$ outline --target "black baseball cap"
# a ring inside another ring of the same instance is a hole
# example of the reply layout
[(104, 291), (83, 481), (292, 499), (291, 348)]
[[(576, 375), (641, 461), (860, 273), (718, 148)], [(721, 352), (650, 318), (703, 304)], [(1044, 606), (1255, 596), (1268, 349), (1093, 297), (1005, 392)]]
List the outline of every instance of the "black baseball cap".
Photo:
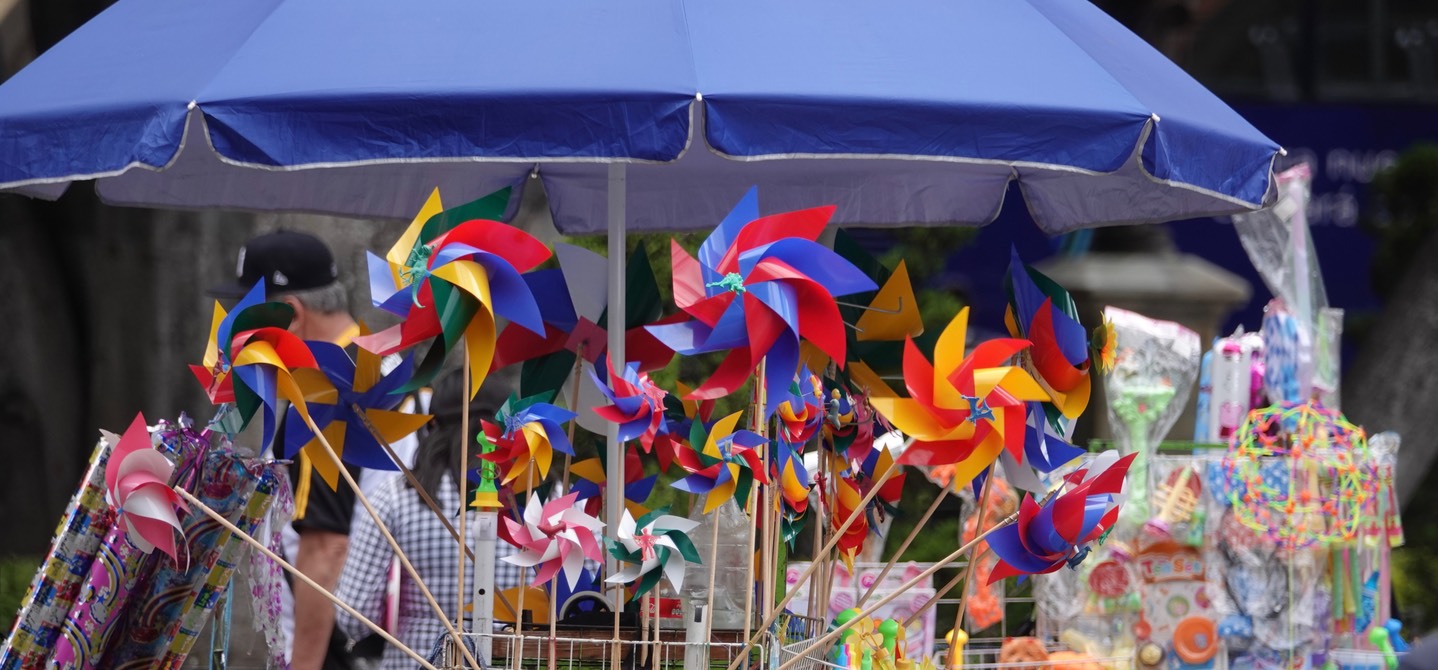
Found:
[(206, 293), (219, 298), (242, 298), (260, 281), (266, 281), (266, 293), (312, 290), (325, 287), (337, 282), (338, 270), (331, 250), (319, 239), (306, 233), (284, 230), (279, 230), (252, 239), (239, 250), (235, 270), (236, 281), (210, 288)]

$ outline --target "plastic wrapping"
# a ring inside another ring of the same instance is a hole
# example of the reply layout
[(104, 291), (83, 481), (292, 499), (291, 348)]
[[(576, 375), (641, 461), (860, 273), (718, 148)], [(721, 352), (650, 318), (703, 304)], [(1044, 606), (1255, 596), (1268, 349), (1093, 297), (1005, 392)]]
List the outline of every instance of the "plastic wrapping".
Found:
[[(690, 512), (690, 518), (700, 520), (700, 525), (688, 535), (702, 559), (701, 563), (687, 565), (684, 583), (683, 600), (707, 604), (711, 556), (715, 559), (715, 590), (711, 624), (715, 630), (734, 630), (743, 628), (743, 599), (749, 576), (746, 567), (749, 563), (746, 539), (749, 526), (748, 518), (733, 499), (722, 504), (711, 514), (703, 515), (704, 500), (699, 498)], [(714, 525), (719, 523), (717, 556), (713, 549)]]
[[(1274, 401), (1302, 402), (1308, 399), (1315, 383), (1314, 348), (1322, 322), (1320, 317), (1328, 305), (1326, 290), (1308, 226), (1306, 212), (1310, 196), (1311, 173), (1307, 165), (1299, 165), (1278, 175), (1279, 199), (1273, 207), (1256, 212), (1234, 216), (1233, 220), (1241, 242), (1272, 294), (1290, 310), (1292, 332), (1284, 332), (1282, 345), (1291, 346), (1293, 389), (1284, 388), (1285, 394), (1269, 397)], [(1268, 335), (1268, 318), (1265, 316), (1265, 340), (1273, 344)], [(1328, 380), (1336, 384), (1336, 374)]]
[(1130, 537), (1151, 516), (1149, 506), (1151, 483), (1148, 473), (1148, 458), (1182, 412), (1195, 383), (1200, 363), (1200, 340), (1196, 333), (1176, 323), (1153, 320), (1129, 311), (1106, 306), (1105, 316), (1113, 325), (1117, 340), (1115, 368), (1105, 377), (1109, 421), (1120, 453), (1138, 453), (1129, 471), (1127, 494), (1131, 497), (1121, 512), (1117, 535)]

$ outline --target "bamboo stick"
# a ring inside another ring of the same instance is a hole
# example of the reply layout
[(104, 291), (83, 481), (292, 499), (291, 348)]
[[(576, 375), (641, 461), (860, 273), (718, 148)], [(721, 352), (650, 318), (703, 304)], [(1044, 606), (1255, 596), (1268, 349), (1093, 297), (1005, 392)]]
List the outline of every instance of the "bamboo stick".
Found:
[[(816, 553), (815, 559), (798, 579), (795, 584), (801, 584), (812, 575), (821, 563), (821, 558), (826, 556), (837, 544), (839, 540), (853, 523), (863, 515), (862, 511), (873, 499), (887, 480), (903, 468), (896, 464), (882, 474), (859, 504), (855, 514), (849, 516), (834, 533), (825, 546)], [(792, 599), (797, 590), (791, 590), (776, 606), (775, 612), (781, 611)], [(759, 635), (750, 638), (749, 630), (746, 626), (745, 635), (745, 648), (755, 643)], [(728, 665), (726, 670), (736, 670), (741, 659), (737, 658)], [(771, 618), (764, 621), (758, 628), (761, 632), (774, 622)], [(914, 438), (910, 438), (905, 445), (912, 444)], [(751, 540), (750, 546), (752, 554), (753, 545)]]
[(450, 624), (449, 619), (409, 559), (384, 523), (363, 491), (343, 463), (337, 453), (317, 426), (308, 412), (298, 412), (337, 470), (339, 474), (352, 489), (358, 500), (375, 523), (379, 531), (392, 548), (406, 572), (414, 582), (448, 632), (452, 635), (468, 662), (476, 669), (482, 667), (464, 644), (461, 634)]
[(867, 609), (863, 610), (849, 621), (837, 627), (797, 653), (793, 658), (779, 666), (774, 670), (787, 670), (798, 663), (808, 661), (811, 653), (820, 649), (861, 621), (869, 619), (881, 608), (904, 594), (910, 589), (930, 578), (935, 572), (960, 558), (990, 534), (1010, 521), (1006, 521), (984, 532), (971, 541), (934, 564), (929, 568), (902, 584), (892, 593), (884, 597)]
[[(976, 564), (976, 551), (979, 544), (974, 544), (963, 572), (964, 578), (964, 585), (956, 615), (953, 630), (962, 630), (964, 613), (966, 609), (971, 578)], [(988, 501), (992, 492), (993, 484), (996, 474), (992, 464), (988, 470), (978, 504), (976, 532), (983, 528), (987, 517)], [(949, 667), (956, 670), (963, 660), (956, 654), (950, 654)], [(962, 537), (962, 525), (960, 531)]]
[(953, 488), (952, 479), (950, 484), (943, 487), (930, 506), (915, 524), (908, 535), (885, 565), (874, 581), (858, 601), (855, 606), (862, 607), (872, 595), (882, 581), (895, 566), (939, 507), (947, 498)]
[(177, 486), (173, 489), (191, 505), (224, 527), (236, 537), (249, 544), (298, 580), (318, 592), (348, 614), (363, 624), (390, 644), (409, 656), (427, 670), (438, 670), (437, 668), (408, 646), (396, 639), (381, 627), (346, 603), (279, 556), (272, 552), (267, 546), (226, 519), (189, 492)]
[[(360, 417), (362, 423), (399, 469), (412, 488), (440, 522), (451, 536), (458, 544), (460, 537), (456, 529), (436, 502), (419, 482), (413, 472), (402, 460), (369, 419), (362, 408), (352, 402), (351, 408), (356, 415)], [(500, 590), (496, 589), (496, 594), (501, 604), (515, 617), (515, 607)], [(466, 557), (469, 561), (474, 561), (473, 548), (461, 543)], [(467, 511), (467, 501), (462, 500), (462, 504)]]

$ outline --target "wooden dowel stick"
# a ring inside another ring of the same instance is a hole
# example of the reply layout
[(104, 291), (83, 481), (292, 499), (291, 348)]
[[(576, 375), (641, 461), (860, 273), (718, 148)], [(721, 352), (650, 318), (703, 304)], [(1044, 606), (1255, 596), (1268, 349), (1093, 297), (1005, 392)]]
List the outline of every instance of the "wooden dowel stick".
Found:
[[(520, 667), (524, 648), (523, 637), (523, 627), (525, 611), (525, 601), (527, 592), (529, 588), (529, 571), (526, 567), (520, 570), (521, 575), (518, 599), (519, 614), (516, 618), (515, 633), (515, 639), (518, 650), (511, 658), (512, 667), (516, 670)], [(528, 487), (527, 491), (533, 495), (535, 483), (535, 463), (531, 457), (526, 467)], [(520, 511), (516, 505), (514, 510), (518, 516)]]
[[(977, 557), (975, 553), (979, 544), (975, 543), (963, 572), (964, 578), (964, 585), (956, 615), (953, 630), (962, 630), (963, 618), (967, 605), (970, 581), (974, 571)], [(976, 532), (983, 528), (987, 517), (988, 503), (996, 476), (995, 468), (991, 465), (988, 470), (978, 504)], [(963, 660), (957, 655), (950, 655), (949, 668), (957, 668)]]
[[(908, 617), (902, 624), (906, 627), (910, 625), (930, 609), (938, 604), (941, 599), (945, 596), (961, 582), (966, 581), (967, 576), (964, 570), (960, 570), (951, 580), (937, 590), (935, 594)], [(979, 560), (986, 556), (988, 551), (976, 553), (973, 560)]]
[(249, 544), (298, 580), (318, 592), (348, 614), (363, 624), (390, 644), (409, 656), (427, 670), (439, 670), (408, 646), (396, 639), (381, 627), (346, 603), (270, 550), (267, 546), (226, 519), (189, 492), (178, 486), (173, 489), (191, 505), (224, 527), (234, 535)]
[(466, 524), (468, 513), (466, 501), (467, 483), (467, 443), (469, 432), (470, 355), (468, 346), (464, 347), (460, 412), (461, 431), (459, 438), (460, 442), (457, 456), (458, 462), (458, 491), (460, 504), (458, 527), (458, 559), (456, 605), (456, 628), (462, 632), (464, 628), (465, 577), (468, 542), (466, 532)]
[(901, 585), (893, 592), (882, 598), (872, 606), (862, 611), (848, 622), (837, 627), (797, 653), (788, 661), (780, 665), (774, 670), (786, 670), (801, 662), (807, 662), (810, 658), (810, 654), (824, 647), (853, 626), (870, 618), (885, 605), (902, 596), (910, 589), (930, 578), (935, 572), (960, 558), (992, 532), (1008, 522), (1008, 520), (985, 532)]
[(395, 553), (402, 566), (413, 581), (446, 629), (453, 637), (468, 662), (477, 670), (482, 667), (464, 643), (461, 635), (451, 624), (448, 617), (411, 562), (354, 478), (349, 472), (335, 450), (307, 412), (298, 412), (340, 475), (351, 488), (369, 516), (374, 520), (377, 528)]
[(705, 635), (704, 644), (709, 645), (712, 641), (713, 619), (713, 607), (717, 573), (717, 545), (719, 536), (720, 510), (716, 508), (712, 514), (711, 547), (709, 567), (707, 599), (705, 609)]
[[(857, 506), (855, 513), (849, 516), (834, 533), (824, 547), (817, 552), (814, 560), (799, 577), (795, 584), (803, 584), (818, 568), (822, 561), (837, 544), (851, 525), (859, 518), (863, 516), (863, 511), (878, 493), (883, 484), (892, 476), (903, 468), (896, 464), (884, 472)], [(773, 619), (767, 619), (759, 627), (759, 632), (752, 637), (748, 634), (751, 629), (745, 628), (745, 649), (755, 643), (760, 633), (773, 623)], [(785, 597), (778, 602), (775, 612), (781, 612), (792, 599), (797, 590), (787, 592)], [(735, 670), (742, 659), (737, 657), (726, 669)], [(906, 443), (906, 447), (914, 441), (911, 437)], [(753, 544), (751, 539), (750, 547), (752, 555)]]
[(469, 647), (465, 646), (462, 635), (450, 623), (449, 618), (429, 587), (410, 561), (410, 556), (406, 555), (388, 528), (384, 527), (384, 521), (375, 510), (368, 496), (359, 488), (359, 484), (336, 452), (307, 411), (302, 411), (299, 415), (324, 450), (329, 459), (339, 471), (339, 475), (355, 493), (355, 498), (374, 522), (375, 527), (390, 545), (405, 571), (410, 577), (423, 595), (447, 632), (454, 637), (454, 641), (463, 653), (465, 659), (477, 670), (480, 666), (479, 661), (475, 660), (475, 654), (469, 653)]
[(931, 505), (915, 524), (908, 535), (885, 565), (874, 581), (858, 601), (856, 606), (862, 607), (872, 595), (882, 581), (901, 559), (904, 554), (939, 507), (947, 498), (953, 488), (951, 480), (949, 485), (943, 486)]
[[(421, 484), (413, 472), (402, 460), (369, 419), (361, 407), (352, 403), (351, 408), (375, 440), (397, 466), (412, 488), (440, 522), (455, 541), (459, 542), (460, 537), (455, 527)], [(514, 616), (515, 607), (502, 592), (496, 589), (496, 594), (501, 604)], [(474, 561), (474, 553), (470, 547), (461, 543), (467, 560)], [(467, 511), (467, 502), (462, 500), (462, 504)]]

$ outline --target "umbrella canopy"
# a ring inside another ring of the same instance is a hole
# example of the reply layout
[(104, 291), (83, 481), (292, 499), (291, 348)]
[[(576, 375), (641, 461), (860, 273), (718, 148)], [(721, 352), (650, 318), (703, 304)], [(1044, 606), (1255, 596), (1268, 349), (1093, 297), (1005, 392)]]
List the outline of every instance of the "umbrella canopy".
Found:
[(1051, 233), (1100, 224), (1156, 221), (1254, 210), (1273, 200), (1271, 166), (1280, 149), (1187, 75), (1086, 0), (605, 0), (531, 0), (503, 3), (468, 0), (121, 0), (0, 87), (0, 188), (54, 198), (71, 182), (94, 179), (101, 197), (111, 204), (321, 212), (354, 217), (407, 218), (436, 184), (456, 202), (537, 176), (543, 180), (557, 227), (569, 234), (606, 229), (609, 163), (627, 163), (625, 225), (630, 230), (710, 228), (751, 185), (760, 185), (767, 209), (780, 211), (833, 202), (838, 224), (919, 225), (990, 222), (1016, 180), (1036, 222)]

